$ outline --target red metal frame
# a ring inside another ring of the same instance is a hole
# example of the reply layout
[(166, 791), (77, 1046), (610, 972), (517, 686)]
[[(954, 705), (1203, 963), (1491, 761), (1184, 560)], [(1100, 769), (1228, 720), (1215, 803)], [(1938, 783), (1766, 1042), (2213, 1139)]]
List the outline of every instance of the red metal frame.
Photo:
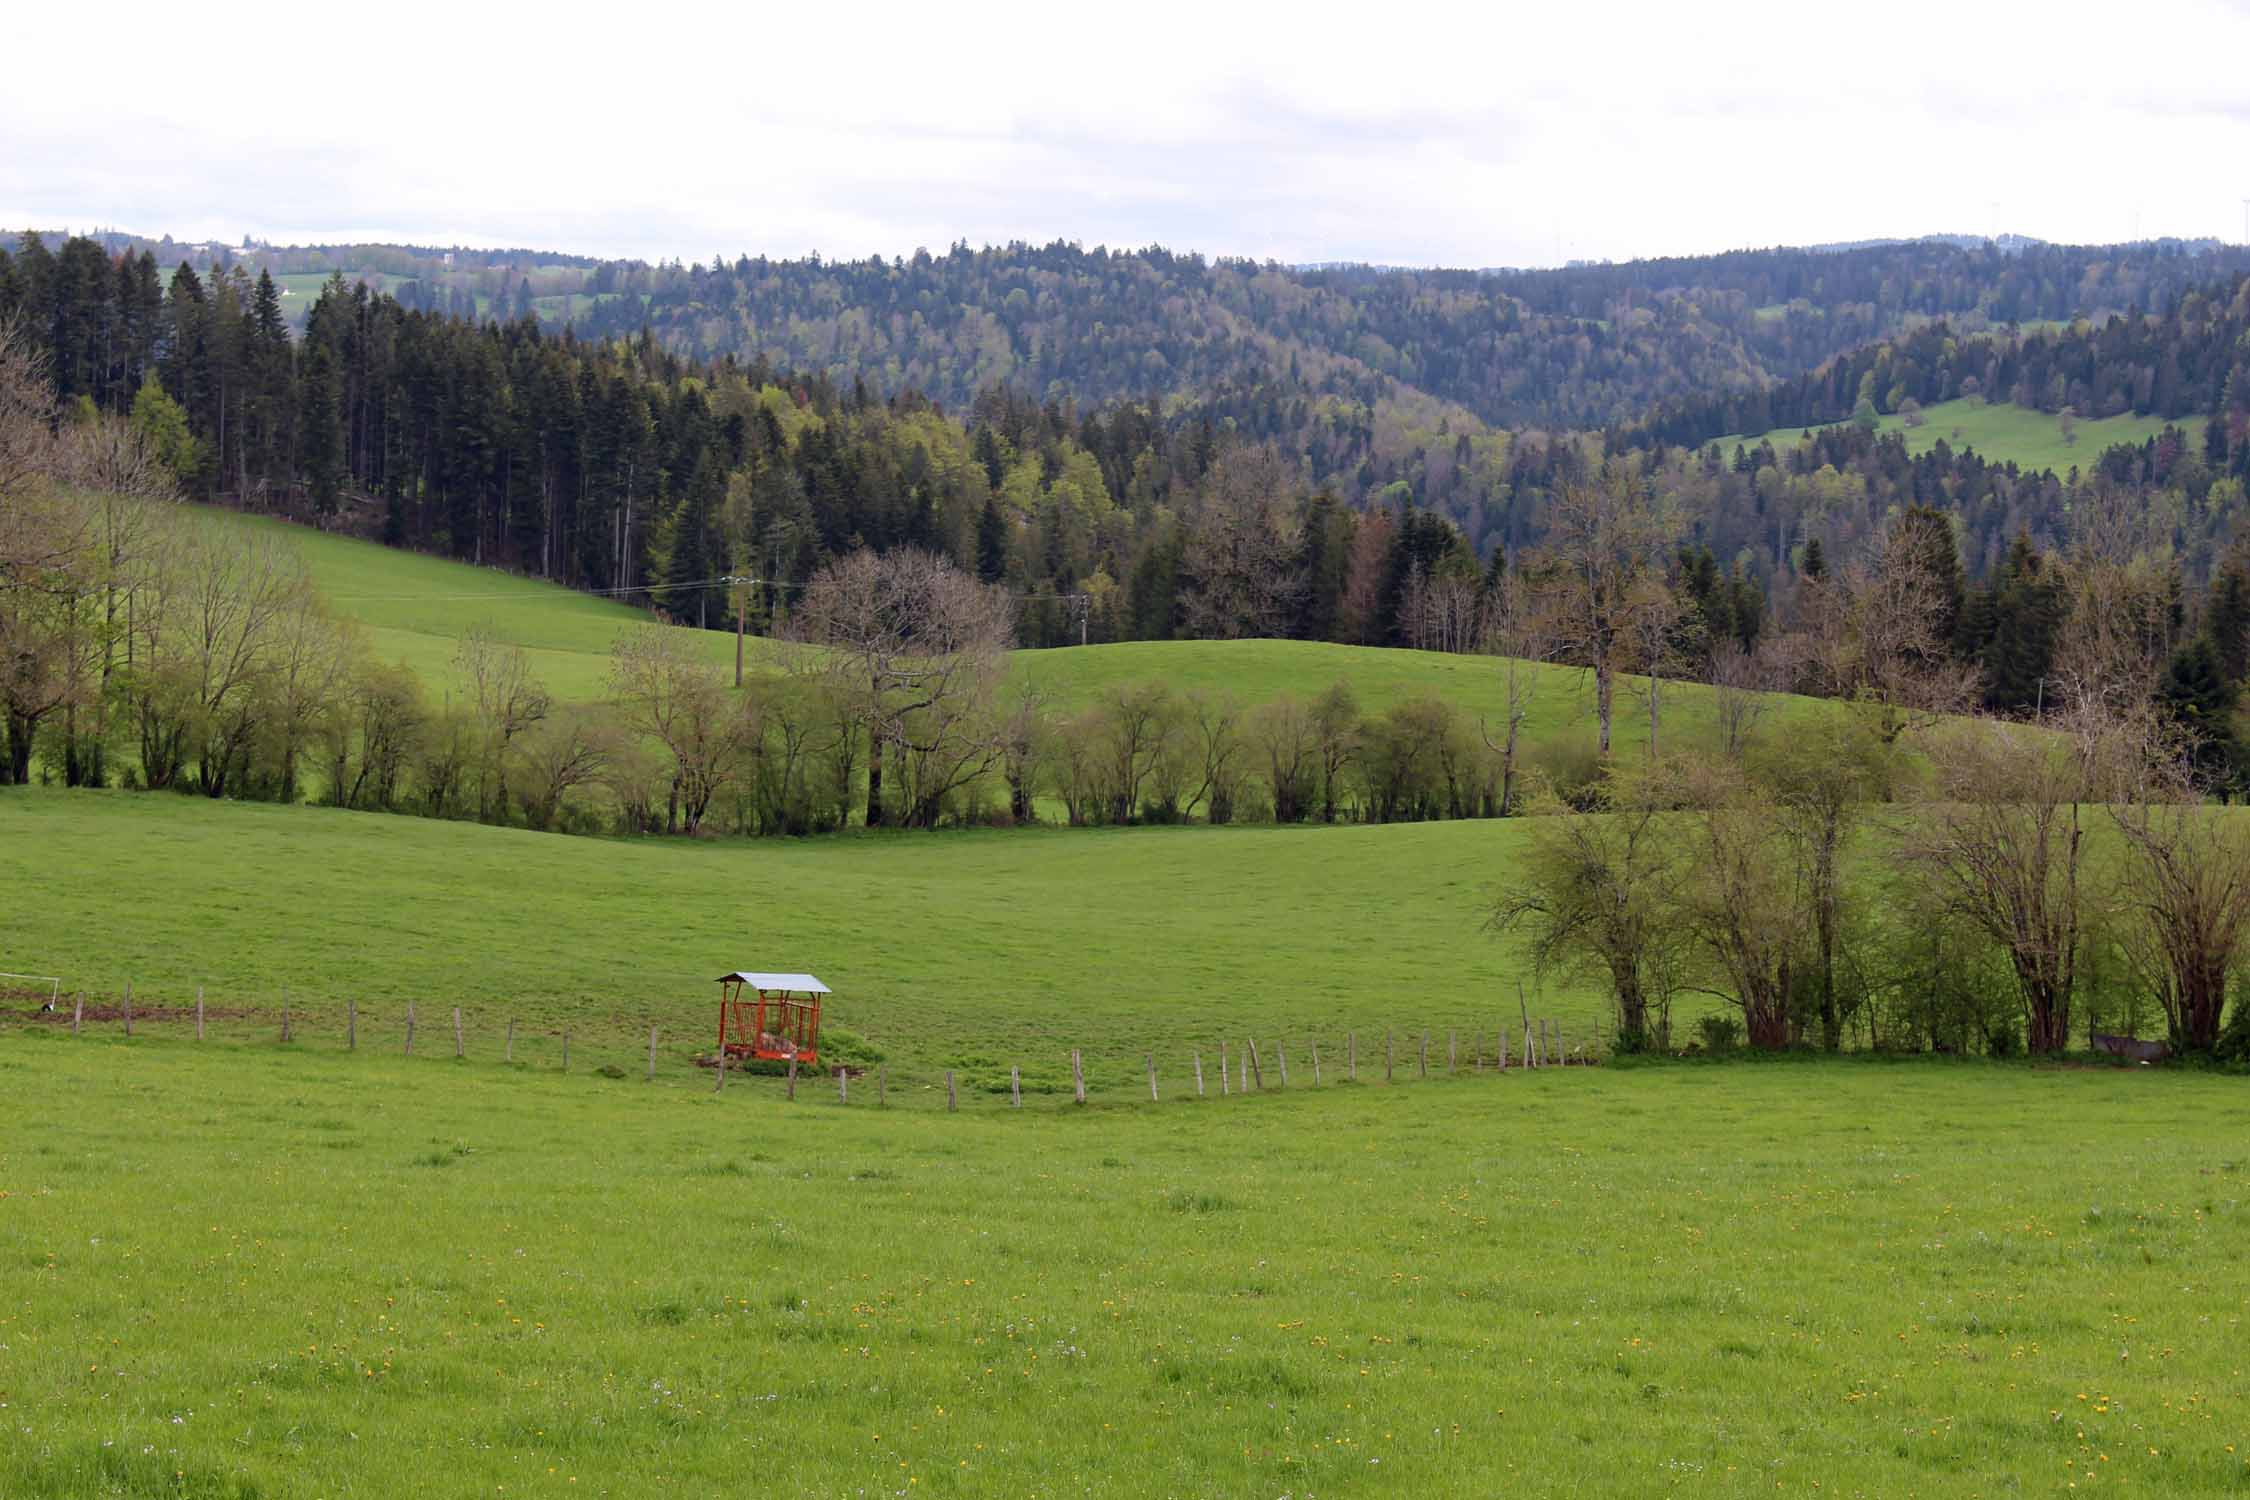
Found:
[(793, 1056), (803, 1067), (817, 1066), (821, 1000), (817, 994), (799, 994), (778, 990), (755, 990), (739, 979), (723, 979), (719, 1023), (719, 1049), (724, 1056), (786, 1061)]

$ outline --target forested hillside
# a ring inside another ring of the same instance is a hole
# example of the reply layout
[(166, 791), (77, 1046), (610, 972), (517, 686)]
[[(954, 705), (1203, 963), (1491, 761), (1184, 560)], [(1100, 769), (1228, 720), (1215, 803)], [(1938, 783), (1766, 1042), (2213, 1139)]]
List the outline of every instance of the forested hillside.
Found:
[[(1250, 296), (1260, 316), (1203, 323), (1244, 376), (1160, 401), (1035, 398), (1010, 374), (950, 405), (876, 378), (844, 381), (763, 359), (674, 353), (659, 327), (611, 340), (547, 331), (537, 316), (478, 320), (437, 313), (332, 274), (295, 335), (274, 274), (161, 268), (154, 247), (120, 254), (81, 238), (0, 253), (0, 315), (20, 319), (64, 402), (133, 416), (188, 492), (662, 605), (717, 626), (727, 602), (682, 586), (726, 574), (759, 579), (745, 600), (752, 629), (769, 629), (821, 562), (861, 549), (928, 548), (1019, 595), (1025, 644), (1274, 634), (1366, 644), (1466, 646), (1503, 566), (1546, 542), (1553, 499), (1623, 448), (1665, 512), (1681, 561), (1752, 635), (1772, 601), (1789, 602), (1815, 558), (1838, 568), (1862, 557), (1898, 510), (1920, 504), (1953, 516), (1965, 578), (1991, 584), (2020, 539), (2034, 557), (2068, 550), (2084, 499), (2110, 496), (2137, 516), (2190, 596), (2229, 544), (2250, 456), (2250, 283), (2237, 279), (2171, 295), (2176, 277), (2213, 268), (2216, 257), (2165, 253), (2096, 264), (2076, 250), (2003, 255), (1936, 245), (1427, 280), (1433, 302), (1400, 273), (1211, 266), (1190, 258), (1049, 252), (1058, 266), (1101, 267), (1095, 303), (1176, 320), (1185, 304), (1161, 285)], [(1311, 361), (1254, 329), (1364, 303), (1440, 320), (1439, 307), (1485, 305), (1494, 319), (1578, 317), (1600, 298), (1662, 306), (1674, 277), (1710, 280), (1714, 299), (1861, 297), (1902, 317), (1970, 301), (1973, 316), (2162, 295), (2162, 310), (2045, 332), (1969, 335), (1941, 324), (1865, 349), (1739, 404), (1713, 398), (1596, 435), (1503, 430), (1341, 355)], [(1943, 441), (1917, 451), (1858, 422), (1783, 445), (1695, 446), (1754, 417), (1808, 421), (1907, 409), (1974, 391), (1982, 398), (2179, 414), (2181, 428), (2133, 449), (2087, 454), (2077, 474), (2026, 471)], [(831, 289), (922, 286), (935, 310), (940, 287), (1016, 280), (1023, 255), (965, 252), (904, 266), (824, 267)], [(1134, 360), (1101, 321), (1060, 332), (1042, 357), (1100, 391)], [(786, 288), (805, 267), (677, 274), (680, 285)], [(1061, 270), (1044, 280), (1055, 313), (1078, 305)], [(904, 311), (866, 328), (914, 329)]]
[(1831, 249), (1777, 249), (1537, 270), (1463, 271), (1284, 266), (1171, 252), (1022, 244), (859, 260), (737, 258), (655, 266), (523, 250), (429, 249), (391, 245), (226, 248), (103, 235), (104, 250), (152, 256), (164, 274), (176, 265), (273, 273), (298, 323), (320, 278), (336, 270), (394, 293), (406, 308), (472, 317), (535, 317), (547, 331), (630, 338), (648, 327), (668, 350), (695, 358), (754, 358), (889, 395), (910, 389), (955, 408), (990, 386), (1083, 405), (1204, 398), (1215, 390), (1278, 382), (1366, 406), (1428, 397), (1500, 427), (1592, 428), (1634, 420), (1657, 404), (1743, 393), (1811, 369), (1831, 356), (1942, 318), (1958, 332), (2161, 310), (2198, 286), (2250, 268), (2250, 252), (2205, 242), (2081, 248), (2012, 241), (2006, 247), (1933, 239)]
[(2004, 402), (2057, 417), (2104, 418), (2128, 412), (2199, 425), (2203, 417), (2219, 418), (2208, 435), (2211, 462), (2245, 475), (2238, 414), (2250, 410), (2250, 367), (2243, 339), (2250, 334), (2250, 278), (2236, 277), (2192, 288), (2157, 310), (2029, 332), (2005, 331), (1973, 336), (1943, 322), (1841, 355), (1808, 374), (1748, 393), (1709, 392), (1667, 406), (1623, 432), (1623, 440), (1637, 445), (1699, 443), (1727, 435), (1759, 436), (1771, 429), (1803, 427), (1916, 410), (1959, 398)]

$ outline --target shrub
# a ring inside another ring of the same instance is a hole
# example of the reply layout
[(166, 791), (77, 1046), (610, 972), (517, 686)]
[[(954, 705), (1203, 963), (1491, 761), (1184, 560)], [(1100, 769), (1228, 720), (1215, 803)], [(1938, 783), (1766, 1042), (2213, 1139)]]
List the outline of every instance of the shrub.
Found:
[(2250, 1062), (2250, 996), (2238, 992), (2234, 1000), (2231, 1012), (2216, 1043), (2213, 1055), (2221, 1062), (2241, 1064)]
[(1559, 800), (1580, 811), (1594, 810), (1596, 795), (1603, 777), (1603, 764), (1593, 740), (1583, 733), (1563, 738), (1538, 742), (1526, 748), (1524, 755), (1526, 767)]
[(1735, 1017), (1723, 1015), (1706, 1015), (1698, 1020), (1698, 1032), (1705, 1051), (1715, 1053), (1733, 1050), (1739, 1043), (1742, 1031), (1741, 1024)]

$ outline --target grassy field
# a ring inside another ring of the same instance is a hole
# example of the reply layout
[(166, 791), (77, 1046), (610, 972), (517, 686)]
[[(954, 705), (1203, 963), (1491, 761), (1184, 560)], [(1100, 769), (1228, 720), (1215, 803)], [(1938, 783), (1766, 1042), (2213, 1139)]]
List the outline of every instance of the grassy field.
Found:
[[(2072, 466), (2087, 468), (2110, 446), (2120, 443), (2138, 444), (2158, 435), (2167, 424), (2162, 418), (2127, 415), (2077, 422), (2075, 443), (2065, 443), (2056, 417), (2007, 404), (1978, 404), (1959, 399), (1925, 408), (1925, 425), (1908, 429), (1897, 415), (1882, 416), (1879, 430), (1903, 432), (1909, 451), (1918, 455), (1929, 451), (1942, 439), (1956, 449), (1971, 448), (1991, 462), (2013, 462), (2023, 469), (2065, 472)], [(1811, 428), (1777, 428), (1762, 436), (1780, 452), (1795, 446)], [(1738, 443), (1754, 446), (1761, 438), (1737, 435), (1717, 440), (1728, 453)], [(2192, 431), (2201, 419), (2188, 418), (2176, 424)]]
[(784, 1105), (771, 1079), (708, 1089), (489, 1064), (49, 1035), (0, 1043), (1, 1492), (12, 1496), (779, 1495), (1775, 1495), (2241, 1494), (2250, 1484), (2250, 1391), (2244, 1377), (2250, 1096), (2224, 1078), (1933, 1064), (1574, 1070), (1108, 1107), (913, 1113), (815, 1095)]
[[(711, 1032), (715, 975), (734, 968), (810, 969), (838, 991), (828, 1017), (879, 1050), (894, 1078), (918, 1088), (957, 1068), (973, 1088), (1001, 1088), (1012, 1064), (1039, 1090), (1065, 1084), (1069, 1048), (1085, 1049), (1097, 1093), (1145, 1094), (1144, 1053), (1176, 1080), (1222, 1040), (1290, 1040), (1301, 1068), (1315, 1039), (1333, 1067), (1351, 1030), (1369, 1066), (1383, 1030), (1485, 1038), (1505, 1021), (1519, 1032), (1516, 953), (1481, 931), (1487, 889), (1508, 877), (1529, 826), (1520, 820), (1329, 828), (1036, 829), (750, 841), (594, 840), (408, 817), (122, 793), (27, 790), (0, 796), (0, 887), (15, 893), (0, 924), (0, 969), (57, 975), (113, 1010), (130, 979), (143, 1023), (179, 1035), (200, 985), (230, 1034), (271, 1035), (285, 985), (308, 1046), (341, 1047), (346, 1000), (358, 1003), (365, 1035), (396, 1039), (412, 1000), (429, 1045), (450, 1044), (449, 1008), (464, 1006), (479, 1056), (497, 1056), (508, 1019), (523, 1023), (518, 1056), (553, 1061), (568, 1027), (584, 1060), (644, 1060), (647, 1027), (662, 1027), (661, 1066), (684, 1072)], [(1607, 1006), (1593, 991), (1559, 986), (1533, 1003), (1581, 1040), (1598, 1030)]]

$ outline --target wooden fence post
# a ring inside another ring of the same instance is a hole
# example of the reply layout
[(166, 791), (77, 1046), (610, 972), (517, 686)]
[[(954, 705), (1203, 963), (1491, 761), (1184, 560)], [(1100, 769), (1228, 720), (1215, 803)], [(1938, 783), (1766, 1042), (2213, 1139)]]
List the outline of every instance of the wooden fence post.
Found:
[(1285, 1041), (1277, 1039), (1275, 1045), (1280, 1085), (1285, 1089), (1288, 1085), (1288, 1072), (1286, 1062)]
[(131, 1037), (133, 1033), (132, 988), (130, 980), (125, 982), (123, 996), (123, 1026), (125, 1036)]
[(1194, 1072), (1197, 1096), (1205, 1098), (1205, 1087), (1203, 1070), (1199, 1048), (1193, 1054)]
[(1356, 1083), (1356, 1033), (1347, 1031), (1347, 1081)]
[(1530, 1025), (1527, 1021), (1524, 1026), (1523, 1045), (1523, 1065), (1534, 1070), (1539, 1066), (1533, 1040), (1533, 1033)]
[(1426, 1079), (1428, 1070), (1429, 1032), (1425, 1030), (1421, 1036), (1419, 1051), (1419, 1076)]
[(946, 1070), (947, 1111), (953, 1113), (957, 1108), (957, 1102), (955, 1082), (955, 1073), (951, 1070)]
[(1317, 1038), (1310, 1043), (1311, 1060), (1313, 1071), (1313, 1081), (1316, 1088), (1322, 1083), (1321, 1066), (1318, 1049)]
[(714, 1093), (722, 1091), (725, 1083), (728, 1066), (726, 1054), (722, 1047), (715, 1058), (715, 1070), (716, 1078), (714, 1086)]
[(1219, 1068), (1222, 1098), (1230, 1094), (1230, 1065), (1227, 1045), (1222, 1038), (1220, 1046)]
[(347, 998), (347, 1051), (356, 1051), (356, 998)]
[(878, 1095), (878, 1108), (887, 1108), (887, 1077), (885, 1067), (879, 1063), (877, 1071)]
[(1017, 1109), (1021, 1108), (1020, 1067), (1016, 1065), (1011, 1065), (1011, 1090), (1012, 1106)]
[(790, 1101), (794, 1100), (798, 1066), (797, 1056), (793, 1052), (788, 1061), (785, 1098)]
[(1386, 1028), (1384, 1048), (1385, 1068), (1385, 1080), (1387, 1084), (1393, 1081), (1394, 1056), (1393, 1035), (1389, 1028)]
[(561, 1042), (561, 1070), (568, 1072), (570, 1049), (569, 1044), (570, 1033), (566, 1030), (562, 1033)]
[(848, 1105), (848, 1069), (840, 1064), (837, 1069), (837, 1079), (840, 1104)]
[(281, 991), (281, 1043), (288, 1044), (291, 1040), (290, 1012), (287, 986), (282, 986)]
[(1449, 1075), (1457, 1071), (1457, 1033), (1449, 1028), (1447, 1056), (1447, 1071)]
[(416, 1019), (414, 1003), (409, 1002), (407, 1007), (406, 1024), (404, 1043), (404, 1055), (412, 1056), (412, 1051)]
[(1157, 1076), (1152, 1053), (1148, 1053), (1145, 1057), (1149, 1087), (1152, 1102), (1159, 1102)]
[(512, 1064), (513, 1040), (516, 1028), (516, 1019), (511, 1015), (507, 1026), (504, 1057), (505, 1061)]
[(1249, 1065), (1256, 1077), (1256, 1087), (1262, 1092), (1263, 1086), (1262, 1067), (1260, 1063), (1254, 1039), (1248, 1039), (1246, 1043), (1246, 1055)]
[(461, 1008), (457, 1004), (452, 1010), (453, 1026), (456, 1045), (456, 1060), (462, 1060), (465, 1055), (462, 1014)]
[(654, 1082), (656, 1067), (657, 1039), (658, 1032), (656, 1027), (652, 1026), (650, 1030), (649, 1039), (647, 1074), (647, 1081)]
[(1070, 1055), (1074, 1086), (1075, 1102), (1081, 1105), (1086, 1104), (1086, 1093), (1080, 1049), (1073, 1048)]
[(83, 991), (75, 995), (72, 1028), (73, 1037), (79, 1035), (81, 1030), (83, 1009)]

